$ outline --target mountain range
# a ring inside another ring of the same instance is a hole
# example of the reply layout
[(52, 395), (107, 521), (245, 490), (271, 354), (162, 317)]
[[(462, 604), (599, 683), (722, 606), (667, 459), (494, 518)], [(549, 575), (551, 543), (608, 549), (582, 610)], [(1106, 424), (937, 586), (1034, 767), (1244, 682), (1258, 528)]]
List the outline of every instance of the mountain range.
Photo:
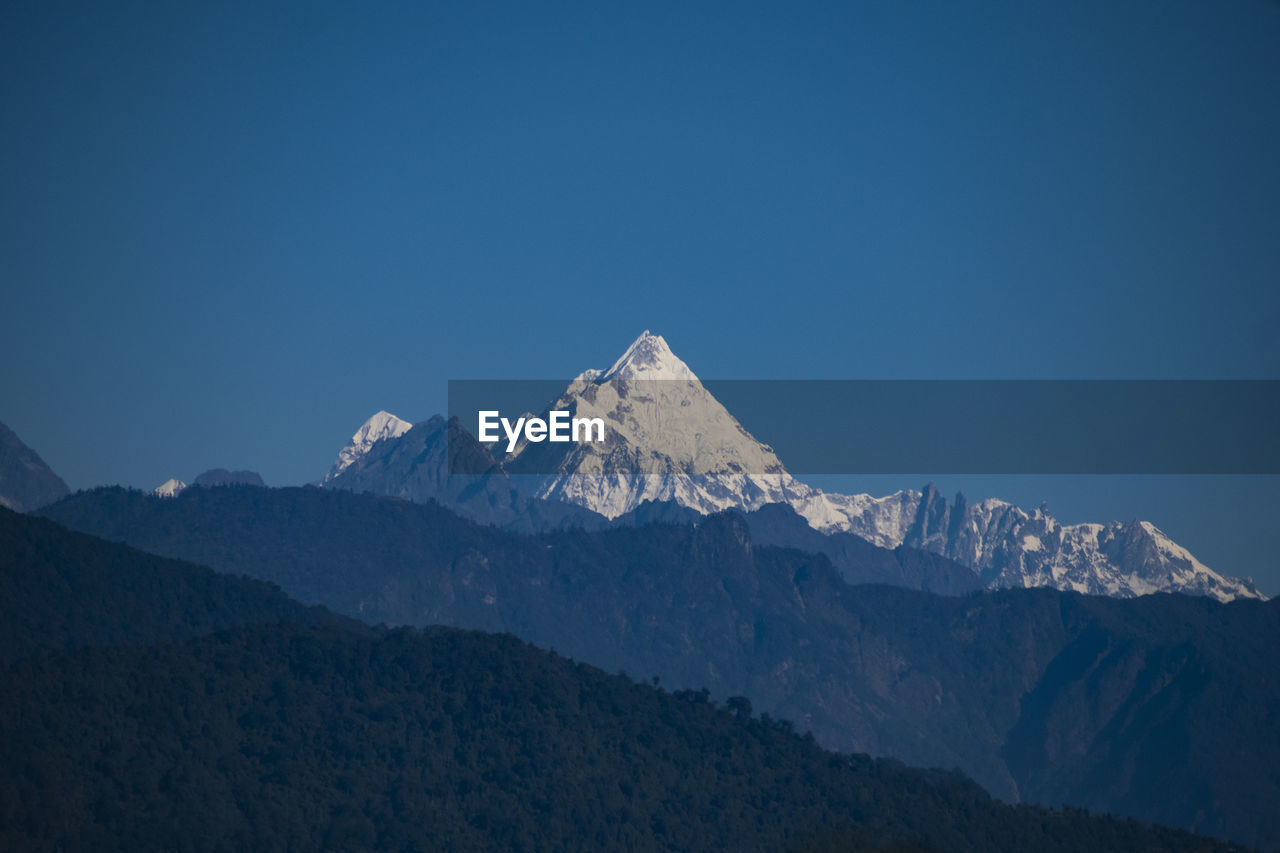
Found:
[[(1213, 573), (1148, 522), (1072, 525), (998, 501), (947, 500), (931, 487), (882, 497), (826, 494), (792, 477), (774, 451), (751, 436), (658, 336), (645, 332), (610, 368), (580, 373), (548, 406), (608, 420), (610, 439), (597, 444), (484, 446), (456, 419), (437, 416), (415, 425), (382, 411), (357, 431), (330, 471), (312, 487), (268, 490), (254, 472), (218, 469), (146, 494), (115, 487), (55, 499), (41, 513), (87, 535), (78, 537), (35, 519), (3, 529), (9, 658), (40, 698), (14, 713), (75, 715), (54, 693), (57, 683), (80, 684), (97, 669), (121, 673), (111, 690), (157, 690), (136, 667), (135, 652), (94, 653), (99, 645), (189, 644), (213, 630), (235, 638), (144, 664), (176, 674), (195, 668), (208, 685), (218, 679), (198, 658), (233, 654), (282, 683), (272, 642), (315, 654), (349, 655), (348, 640), (259, 631), (255, 625), (287, 624), (370, 637), (362, 623), (503, 631), (609, 670), (623, 669), (683, 694), (725, 701), (739, 720), (761, 711), (834, 750), (894, 757), (914, 766), (954, 767), (1008, 802), (1073, 805), (1152, 820), (1250, 844), (1280, 845), (1275, 747), (1277, 612), (1249, 584)], [(86, 724), (77, 717), (66, 731), (14, 730), (15, 738), (43, 738), (58, 775), (86, 760), (57, 746)], [(281, 710), (249, 704), (236, 709), (237, 738), (263, 736), (260, 721)], [(232, 586), (175, 558), (241, 577)], [(362, 681), (361, 664), (324, 677)], [(243, 778), (278, 772), (274, 764), (236, 771)], [(37, 764), (38, 754), (18, 745), (12, 760)], [(43, 676), (22, 661), (54, 658)], [(39, 831), (75, 820), (62, 813)], [(100, 710), (110, 726), (133, 725)], [(160, 704), (192, 700), (165, 692)]]
[[(1244, 599), (1224, 604), (1207, 597), (1157, 594), (1125, 600), (1038, 588), (945, 597), (892, 586), (849, 585), (824, 555), (756, 544), (749, 525), (756, 513), (795, 515), (785, 508), (710, 515), (685, 524), (648, 523), (523, 535), (463, 519), (443, 506), (320, 488), (269, 489), (237, 486), (188, 490), (170, 500), (116, 488), (77, 493), (44, 511), (69, 527), (156, 553), (275, 583), (293, 598), (372, 623), (451, 626), (508, 633), (606, 669), (657, 677), (670, 689), (707, 689), (720, 701), (742, 695), (759, 711), (787, 720), (828, 748), (894, 757), (916, 766), (956, 767), (1006, 802), (1065, 803), (1180, 826), (1250, 844), (1280, 845), (1274, 802), (1280, 802), (1280, 755), (1273, 735), (1280, 706), (1278, 603)], [(643, 504), (660, 514), (682, 510), (674, 504)], [(876, 561), (896, 554), (863, 543)], [(885, 571), (878, 561), (863, 572)]]
[[(703, 514), (732, 510), (749, 513), (773, 505), (787, 506), (822, 536), (852, 534), (884, 549), (908, 548), (929, 552), (966, 567), (984, 588), (1042, 587), (1121, 597), (1173, 591), (1225, 600), (1264, 597), (1249, 580), (1215, 573), (1149, 521), (1061, 524), (1043, 508), (1029, 512), (997, 498), (972, 503), (959, 494), (949, 503), (931, 486), (881, 497), (827, 493), (795, 479), (770, 447), (754, 439), (710, 393), (660, 336), (644, 331), (609, 369), (584, 371), (547, 407), (605, 419), (610, 426), (605, 443), (519, 443), (511, 454), (490, 454), (458, 423), (435, 418), (411, 430), (397, 417), (380, 411), (359, 429), (324, 480), (325, 486), (408, 498), (441, 500), (476, 520), (540, 530), (569, 525), (600, 527), (599, 522), (568, 508), (576, 506), (608, 519), (622, 518), (649, 502), (671, 502)], [(450, 446), (466, 446), (482, 477), (451, 482), (446, 455)], [(537, 521), (529, 518), (530, 499), (540, 499)], [(800, 536), (776, 544), (799, 545)]]

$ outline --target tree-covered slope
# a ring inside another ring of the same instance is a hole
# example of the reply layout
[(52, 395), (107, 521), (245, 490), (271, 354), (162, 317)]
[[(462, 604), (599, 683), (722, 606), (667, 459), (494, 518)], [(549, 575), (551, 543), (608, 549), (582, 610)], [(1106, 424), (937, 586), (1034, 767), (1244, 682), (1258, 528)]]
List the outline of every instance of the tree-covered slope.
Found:
[(197, 565), (157, 556), (66, 529), (47, 519), (22, 515), (0, 507), (0, 661), (83, 646), (180, 640), (236, 626), (268, 622), (349, 621), (318, 608), (308, 608), (289, 598), (273, 584), (245, 577), (231, 577)]
[(848, 849), (873, 849), (894, 842), (948, 851), (1181, 851), (1226, 849), (1207, 839), (1119, 820), (1001, 805), (968, 780), (861, 757), (836, 756), (771, 721), (753, 718), (742, 699), (716, 709), (703, 692), (667, 693), (531, 647), (507, 636), (438, 629), (363, 636), (338, 628), (277, 625), (238, 629), (176, 645), (103, 648), (19, 661), (0, 673), (0, 846), (5, 849), (130, 850), (348, 849), (353, 850), (781, 850), (833, 832)]

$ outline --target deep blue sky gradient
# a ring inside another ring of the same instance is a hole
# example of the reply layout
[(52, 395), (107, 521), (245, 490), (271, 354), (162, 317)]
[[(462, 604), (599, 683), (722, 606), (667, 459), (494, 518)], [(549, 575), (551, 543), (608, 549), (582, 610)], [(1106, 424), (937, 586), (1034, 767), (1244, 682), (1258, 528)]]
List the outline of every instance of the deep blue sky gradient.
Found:
[[(701, 376), (731, 378), (1280, 378), (1280, 4), (1259, 0), (1030, 2), (405, 4), (368, 10), (355, 4), (6, 3), (0, 11), (0, 283), (0, 416), (76, 488), (115, 482), (147, 487), (217, 465), (256, 469), (277, 486), (317, 479), (355, 427), (380, 407), (417, 421), (443, 409), (447, 378), (555, 377), (609, 364), (643, 328), (654, 328)], [(1224, 485), (959, 483), (1043, 492), (1067, 520), (1110, 517), (1118, 494), (1136, 490), (1120, 514), (1151, 516), (1213, 566), (1260, 577), (1267, 592), (1280, 592), (1275, 482), (1250, 477)]]

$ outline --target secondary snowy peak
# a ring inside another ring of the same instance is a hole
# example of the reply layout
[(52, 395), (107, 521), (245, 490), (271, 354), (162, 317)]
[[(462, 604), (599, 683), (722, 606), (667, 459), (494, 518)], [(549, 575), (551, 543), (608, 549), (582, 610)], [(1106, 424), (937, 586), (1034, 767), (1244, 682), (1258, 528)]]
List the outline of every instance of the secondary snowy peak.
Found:
[(160, 485), (153, 489), (153, 494), (162, 498), (171, 498), (175, 497), (187, 488), (187, 483), (175, 478), (170, 478)]
[(370, 417), (352, 437), (352, 443), (367, 448), (377, 441), (390, 437), (397, 437), (410, 429), (412, 424), (386, 411), (382, 410)]
[(326, 476), (324, 482), (331, 480), (368, 452), (379, 441), (400, 436), (412, 429), (412, 424), (384, 410), (373, 415), (354, 433), (349, 444), (340, 450), (334, 465)]

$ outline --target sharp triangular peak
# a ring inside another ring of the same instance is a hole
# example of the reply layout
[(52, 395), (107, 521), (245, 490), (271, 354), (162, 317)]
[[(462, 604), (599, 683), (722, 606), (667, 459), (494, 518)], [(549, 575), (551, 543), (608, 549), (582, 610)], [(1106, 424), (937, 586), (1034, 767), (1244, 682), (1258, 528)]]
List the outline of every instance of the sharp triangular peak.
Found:
[(673, 353), (663, 337), (645, 330), (610, 368), (599, 375), (599, 382), (615, 379), (675, 380), (697, 381), (697, 378), (686, 364)]

